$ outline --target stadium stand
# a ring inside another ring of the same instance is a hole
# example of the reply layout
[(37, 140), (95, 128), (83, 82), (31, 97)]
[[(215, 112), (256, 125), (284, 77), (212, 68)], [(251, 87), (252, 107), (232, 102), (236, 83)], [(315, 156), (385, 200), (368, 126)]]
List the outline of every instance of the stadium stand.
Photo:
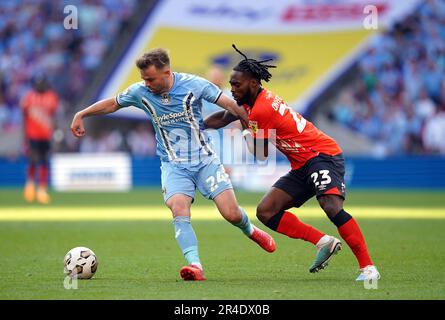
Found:
[[(12, 156), (21, 154), (21, 115), (19, 106), (20, 98), (29, 89), (31, 76), (42, 69), (48, 74), (52, 84), (61, 97), (61, 105), (58, 124), (64, 124), (55, 136), (55, 149), (62, 151), (101, 151), (104, 147), (98, 147), (102, 141), (118, 136), (124, 142), (110, 146), (104, 143), (106, 150), (132, 151), (138, 136), (152, 132), (151, 128), (128, 131), (131, 125), (123, 125), (124, 130), (96, 132), (80, 145), (66, 133), (68, 120), (76, 109), (77, 104), (85, 105), (95, 99), (101, 84), (111, 72), (115, 63), (125, 51), (125, 47), (157, 1), (146, 1), (142, 7), (133, 0), (77, 0), (72, 5), (82, 6), (79, 16), (81, 28), (67, 32), (60, 23), (64, 2), (55, 1), (1, 2), (0, 7), (0, 96), (0, 129), (2, 133), (0, 154)], [(321, 102), (315, 113), (307, 115), (324, 130), (335, 137), (340, 135), (347, 153), (354, 154), (371, 153), (375, 155), (420, 154), (445, 154), (444, 131), (445, 82), (443, 77), (445, 66), (445, 4), (438, 0), (424, 1), (418, 9), (391, 29), (378, 35), (348, 73), (354, 76), (342, 81), (335, 97)], [(93, 22), (98, 20), (103, 21), (98, 29)], [(327, 107), (329, 117), (324, 116)], [(147, 154), (152, 154), (152, 150), (146, 150)]]
[[(110, 152), (124, 152), (129, 154), (132, 164), (133, 185), (140, 186), (158, 183), (159, 165), (155, 153), (155, 144), (152, 125), (145, 119), (133, 120), (116, 117), (100, 117), (88, 120), (88, 135), (79, 141), (70, 134), (69, 127), (74, 112), (96, 100), (115, 69), (124, 56), (143, 25), (156, 18), (156, 7), (159, 1), (111, 0), (30, 1), (0, 1), (0, 170), (3, 179), (0, 185), (21, 185), (26, 159), (23, 155), (22, 116), (19, 106), (21, 98), (30, 87), (32, 76), (41, 71), (45, 72), (61, 99), (53, 140), (53, 149), (56, 153), (75, 152), (89, 153)], [(442, 166), (445, 147), (445, 2), (437, 0), (425, 0), (410, 14), (387, 30), (379, 30), (378, 34), (328, 88), (323, 88), (304, 115), (321, 129), (338, 141), (348, 158), (351, 185), (361, 187), (375, 186), (391, 187), (398, 186), (433, 187), (445, 180), (438, 179), (436, 173)], [(63, 7), (69, 4), (79, 7), (79, 30), (65, 30), (61, 22), (64, 18)], [(394, 179), (394, 170), (400, 169), (402, 173), (414, 165), (419, 175), (409, 181)], [(375, 157), (383, 159), (381, 172), (392, 172), (383, 177), (376, 175)], [(198, 8), (193, 12), (197, 18), (206, 13), (226, 15), (227, 11), (204, 11)], [(417, 169), (422, 158), (422, 165), (432, 169)], [(231, 60), (224, 51), (219, 58)], [(277, 163), (285, 157), (278, 153)], [(364, 158), (356, 163), (356, 154)]]
[[(334, 136), (341, 134), (341, 140), (350, 142), (344, 144), (350, 153), (365, 153), (381, 156), (411, 154), (445, 154), (444, 138), (445, 132), (445, 2), (438, 0), (430, 0), (420, 4), (419, 8), (392, 28), (376, 36), (354, 66), (352, 76), (337, 90), (338, 94), (332, 99), (325, 103), (325, 107), (319, 107), (314, 118), (321, 128)], [(354, 145), (353, 140), (361, 142)], [(328, 113), (328, 117), (322, 115)]]
[[(21, 131), (22, 119), (20, 108), (20, 99), (30, 87), (30, 81), (33, 75), (39, 72), (45, 72), (54, 88), (61, 98), (57, 124), (61, 127), (56, 132), (54, 141), (56, 150), (75, 151), (79, 148), (75, 140), (71, 139), (67, 133), (69, 121), (78, 103), (93, 99), (94, 92), (102, 78), (106, 76), (108, 69), (114, 65), (113, 60), (118, 59), (134, 31), (143, 20), (147, 12), (155, 1), (138, 2), (134, 0), (88, 0), (60, 1), (15, 1), (0, 1), (0, 137), (0, 154), (12, 157), (18, 156), (23, 152)], [(61, 22), (65, 19), (64, 8), (67, 4), (78, 8), (78, 29), (66, 30)]]

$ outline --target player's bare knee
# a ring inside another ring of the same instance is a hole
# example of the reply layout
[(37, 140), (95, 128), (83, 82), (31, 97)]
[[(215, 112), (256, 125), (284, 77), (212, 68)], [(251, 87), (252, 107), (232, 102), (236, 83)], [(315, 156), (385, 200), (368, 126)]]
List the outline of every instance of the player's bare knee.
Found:
[(189, 208), (188, 204), (184, 201), (173, 201), (169, 203), (167, 203), (167, 204), (173, 215), (174, 216), (182, 215), (186, 215), (189, 214)]
[(222, 213), (223, 217), (229, 222), (233, 224), (239, 223), (242, 219), (242, 216), (240, 210), (238, 206), (230, 206), (229, 208)]
[(342, 203), (341, 201), (337, 201), (336, 197), (332, 196), (323, 196), (318, 199), (320, 206), (327, 215), (332, 218), (342, 209)]
[(260, 202), (260, 206), (259, 204), (256, 211), (256, 216), (262, 223), (266, 223), (273, 215), (275, 213), (269, 206), (263, 205)]
[(338, 212), (337, 208), (333, 203), (329, 203), (329, 202), (322, 206), (323, 211), (330, 217), (333, 218)]

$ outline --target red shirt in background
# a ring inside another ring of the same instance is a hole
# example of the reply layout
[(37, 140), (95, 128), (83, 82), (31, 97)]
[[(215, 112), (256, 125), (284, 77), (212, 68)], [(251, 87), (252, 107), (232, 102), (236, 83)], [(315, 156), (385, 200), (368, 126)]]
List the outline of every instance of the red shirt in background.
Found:
[(58, 106), (58, 96), (54, 91), (50, 90), (41, 93), (31, 89), (24, 97), (22, 101), (22, 107), (24, 114), (24, 122), (26, 138), (36, 140), (50, 140), (53, 132), (53, 118)]

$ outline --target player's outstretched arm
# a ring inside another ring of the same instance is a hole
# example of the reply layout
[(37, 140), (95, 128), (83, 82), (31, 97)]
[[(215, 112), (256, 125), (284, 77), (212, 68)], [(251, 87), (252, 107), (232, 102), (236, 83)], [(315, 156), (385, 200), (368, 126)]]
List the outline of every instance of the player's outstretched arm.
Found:
[(86, 108), (76, 113), (74, 117), (72, 122), (71, 127), (72, 134), (76, 137), (81, 137), (85, 135), (85, 131), (83, 123), (83, 118), (96, 115), (102, 115), (111, 113), (116, 111), (119, 109), (119, 105), (117, 103), (115, 97), (101, 100)]
[(231, 98), (224, 94), (221, 94), (217, 101), (215, 103), (219, 106), (228, 111), (233, 115), (246, 123), (248, 123), (248, 117), (247, 113), (244, 108), (238, 105), (235, 100)]
[(219, 111), (212, 114), (204, 119), (204, 125), (206, 129), (218, 129), (224, 127), (234, 121), (238, 120), (238, 118), (226, 110), (222, 110), (224, 111)]

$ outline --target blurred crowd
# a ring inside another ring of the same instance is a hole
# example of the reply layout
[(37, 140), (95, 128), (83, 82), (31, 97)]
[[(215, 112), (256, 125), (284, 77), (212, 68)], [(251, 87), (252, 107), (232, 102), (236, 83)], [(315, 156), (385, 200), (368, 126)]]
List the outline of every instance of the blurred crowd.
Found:
[(375, 150), (369, 150), (378, 155), (407, 154), (445, 154), (445, 10), (445, 0), (427, 0), (416, 11), (389, 30), (377, 36), (359, 62), (359, 79), (343, 89), (333, 105), (332, 117), (341, 124), (366, 136), (375, 143)]
[[(21, 129), (23, 119), (20, 107), (20, 100), (30, 88), (34, 76), (40, 72), (45, 73), (60, 101), (56, 123), (66, 123), (65, 128), (56, 128), (54, 134), (55, 150), (91, 152), (128, 151), (136, 155), (155, 155), (155, 143), (152, 126), (148, 123), (133, 123), (122, 130), (99, 130), (79, 141), (67, 132), (75, 101), (79, 100), (107, 52), (113, 49), (118, 32), (128, 23), (136, 7), (136, 0), (29, 0), (25, 1), (0, 1), (0, 134)], [(427, 0), (413, 13), (390, 29), (376, 36), (358, 63), (358, 80), (346, 85), (333, 103), (331, 116), (339, 123), (369, 138), (376, 146), (369, 152), (376, 155), (413, 154), (445, 154), (445, 0)], [(78, 15), (78, 29), (65, 30), (64, 21), (68, 13), (63, 11), (67, 5), (76, 6)], [(211, 69), (207, 78), (218, 84), (217, 75), (221, 73)], [(206, 106), (202, 112), (212, 113), (214, 106)], [(21, 147), (17, 145), (18, 153), (22, 152)]]
[[(28, 0), (26, 1), (0, 1), (0, 130), (13, 130), (22, 125), (22, 117), (20, 109), (20, 100), (31, 87), (31, 80), (35, 74), (44, 73), (48, 78), (55, 92), (59, 95), (60, 101), (59, 109), (62, 119), (67, 112), (67, 108), (74, 108), (73, 103), (78, 100), (84, 92), (92, 73), (96, 70), (107, 52), (115, 46), (115, 37), (121, 28), (128, 23), (136, 6), (136, 0)], [(71, 22), (71, 27), (76, 26), (68, 16), (73, 12), (64, 8), (77, 8), (77, 29), (65, 29), (69, 24), (64, 25), (64, 21)]]

